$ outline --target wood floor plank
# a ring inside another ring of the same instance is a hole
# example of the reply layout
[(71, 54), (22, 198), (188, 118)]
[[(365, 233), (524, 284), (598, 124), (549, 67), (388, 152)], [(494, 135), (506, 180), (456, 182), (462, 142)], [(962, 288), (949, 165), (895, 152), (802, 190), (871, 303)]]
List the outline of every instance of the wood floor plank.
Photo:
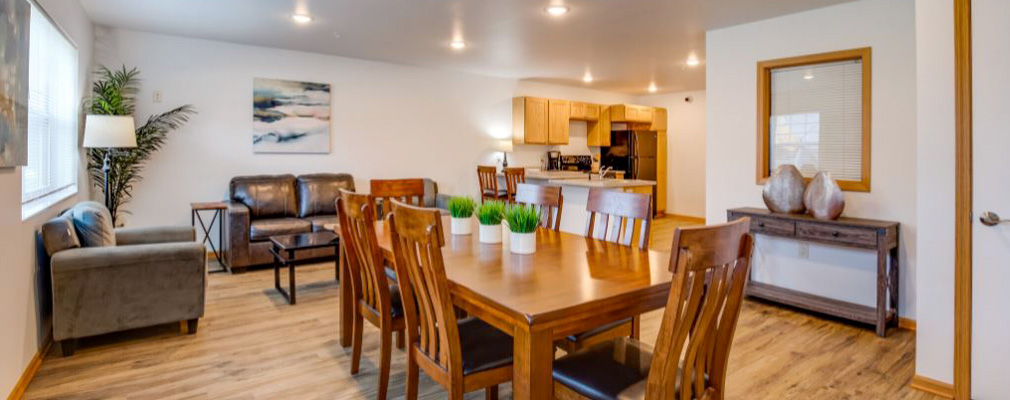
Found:
[[(325, 263), (299, 268), (299, 304), (290, 307), (272, 288), (272, 273), (265, 269), (238, 275), (210, 274), (205, 316), (196, 335), (181, 335), (178, 323), (82, 340), (74, 357), (62, 358), (55, 349), (50, 351), (26, 393), (25, 399), (374, 399), (379, 355), (378, 331), (366, 325), (360, 373), (353, 377), (349, 372), (350, 351), (338, 346), (338, 283), (333, 280), (333, 263)], [(898, 331), (881, 339), (870, 329), (754, 301), (745, 302), (729, 364), (727, 399), (898, 399), (923, 400), (940, 398), (907, 387), (914, 373), (914, 332)], [(670, 249), (674, 228), (695, 222), (670, 218), (657, 219), (653, 228), (652, 249)], [(394, 349), (388, 397), (402, 399), (405, 380), (405, 353)], [(643, 316), (642, 340), (654, 341), (659, 329), (661, 310)], [(446, 393), (422, 373), (419, 395), (423, 399), (443, 399)], [(511, 385), (502, 385), (501, 398), (511, 398)], [(467, 399), (483, 398), (481, 391), (467, 395)]]

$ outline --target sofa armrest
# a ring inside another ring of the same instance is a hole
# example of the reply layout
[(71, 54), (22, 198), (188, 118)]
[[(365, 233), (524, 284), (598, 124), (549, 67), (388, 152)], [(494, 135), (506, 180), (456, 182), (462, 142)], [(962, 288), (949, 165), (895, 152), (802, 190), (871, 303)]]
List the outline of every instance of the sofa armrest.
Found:
[(227, 264), (231, 267), (241, 267), (249, 265), (250, 223), (250, 211), (247, 206), (239, 202), (231, 201), (225, 214), (223, 229), (225, 229), (225, 243), (222, 244), (222, 250), (224, 253)]
[(196, 232), (193, 227), (185, 226), (166, 226), (163, 227), (123, 228), (117, 228), (115, 231), (117, 245), (134, 245), (164, 243), (183, 242), (196, 242)]
[(138, 245), (76, 248), (59, 252), (52, 257), (51, 268), (54, 275), (88, 269), (107, 268), (120, 268), (138, 266), (172, 265), (182, 263), (190, 263), (204, 267), (206, 260), (206, 250), (202, 244), (195, 242), (144, 244)]
[(448, 209), (447, 203), (453, 196), (447, 194), (437, 193), (435, 199), (435, 208), (446, 210)]

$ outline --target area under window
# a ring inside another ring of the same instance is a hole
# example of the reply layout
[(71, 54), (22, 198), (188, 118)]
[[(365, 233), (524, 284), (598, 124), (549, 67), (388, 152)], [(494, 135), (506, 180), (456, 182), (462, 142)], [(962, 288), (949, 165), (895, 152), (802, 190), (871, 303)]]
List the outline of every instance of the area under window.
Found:
[(858, 49), (762, 62), (758, 64), (759, 84), (759, 115), (758, 182), (762, 184), (779, 165), (794, 164), (807, 179), (820, 171), (828, 171), (844, 190), (857, 191), (870, 191), (870, 48)]
[(77, 192), (77, 178), (79, 155), (77, 147), (78, 133), (78, 52), (76, 47), (36, 4), (32, 3), (29, 34), (29, 86), (28, 109), (28, 165), (22, 168), (22, 218), (26, 218)]

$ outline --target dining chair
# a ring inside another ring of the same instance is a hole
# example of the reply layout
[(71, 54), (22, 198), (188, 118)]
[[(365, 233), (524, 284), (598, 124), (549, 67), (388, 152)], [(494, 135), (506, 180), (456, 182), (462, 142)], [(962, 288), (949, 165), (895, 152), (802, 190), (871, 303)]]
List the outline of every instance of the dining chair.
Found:
[[(637, 236), (639, 248), (647, 250), (652, 220), (651, 195), (638, 193), (631, 193), (600, 188), (590, 188), (586, 208), (588, 215), (585, 233), (586, 237), (612, 242), (631, 247)], [(582, 348), (621, 337), (630, 337), (638, 339), (640, 331), (640, 317), (636, 316), (603, 325), (588, 331), (572, 335), (558, 341), (558, 346), (570, 353)]]
[(669, 267), (673, 277), (657, 340), (654, 347), (629, 338), (616, 339), (560, 358), (552, 364), (556, 398), (564, 399), (579, 398), (602, 399), (693, 399), (720, 400), (724, 397), (729, 353), (740, 312), (753, 249), (753, 238), (749, 233), (749, 218), (741, 218), (731, 223), (712, 226), (679, 228), (675, 231)]
[(516, 186), (519, 184), (525, 183), (525, 168), (519, 167), (515, 167), (511, 168), (503, 168), (504, 179), (506, 188), (505, 187), (507, 201), (512, 202), (515, 200), (516, 192)]
[(558, 186), (537, 185), (531, 184), (521, 183), (516, 186), (514, 202), (534, 206), (541, 214), (541, 227), (556, 231), (560, 231), (560, 222), (563, 203), (562, 188)]
[(415, 205), (423, 205), (424, 193), (424, 179), (374, 179), (370, 181), (370, 193), (375, 199), (379, 207), (377, 216), (381, 221), (391, 211), (388, 205), (391, 200), (396, 200)]
[(375, 203), (372, 196), (340, 189), (340, 195), (337, 201), (338, 213), (346, 257), (346, 267), (349, 273), (353, 305), (353, 321), (351, 374), (357, 374), (361, 358), (363, 321), (367, 320), (380, 330), (380, 363), (377, 395), (379, 399), (385, 399), (389, 381), (392, 335), (397, 332), (398, 347), (403, 348), (405, 324), (403, 308), (398, 286), (390, 283), (387, 277), (375, 230)]
[(507, 192), (502, 191), (498, 188), (497, 169), (495, 166), (478, 166), (477, 170), (481, 195), (482, 200), (507, 200)]
[(437, 210), (421, 208), (394, 201), (392, 213), (388, 221), (395, 260), (395, 267), (401, 286), (407, 329), (407, 382), (406, 399), (417, 399), (419, 368), (447, 390), (449, 399), (462, 399), (464, 393), (484, 388), (487, 399), (497, 399), (498, 385), (512, 380), (512, 365), (513, 343), (512, 337), (476, 318), (456, 319), (451, 295), (442, 257), (444, 242), (441, 226), (441, 216)]

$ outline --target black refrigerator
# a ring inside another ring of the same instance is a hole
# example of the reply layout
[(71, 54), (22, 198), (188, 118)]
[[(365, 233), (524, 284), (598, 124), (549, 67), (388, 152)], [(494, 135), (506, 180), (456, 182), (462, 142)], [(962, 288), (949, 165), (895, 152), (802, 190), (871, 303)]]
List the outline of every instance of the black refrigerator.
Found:
[(626, 179), (636, 179), (657, 181), (657, 131), (637, 131), (625, 130), (625, 131), (611, 131), (611, 146), (601, 148), (601, 167), (610, 167), (616, 171), (624, 171)]

